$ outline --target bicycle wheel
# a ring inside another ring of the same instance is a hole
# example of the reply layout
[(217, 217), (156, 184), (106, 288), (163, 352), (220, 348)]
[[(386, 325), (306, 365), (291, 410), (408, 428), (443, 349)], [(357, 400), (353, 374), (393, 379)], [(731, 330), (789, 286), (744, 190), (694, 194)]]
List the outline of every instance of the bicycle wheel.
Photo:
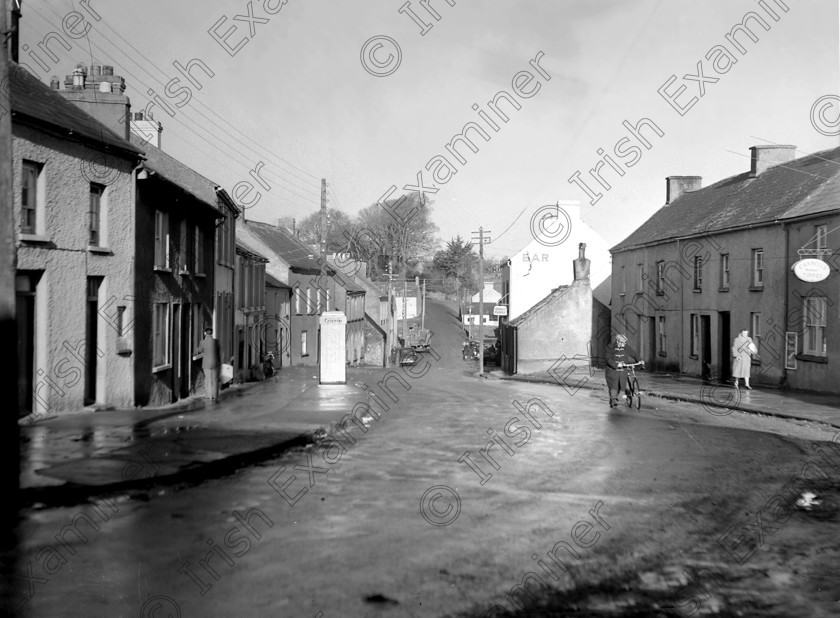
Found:
[(638, 411), (641, 407), (641, 393), (638, 381), (636, 378), (632, 382), (633, 400), (633, 404)]

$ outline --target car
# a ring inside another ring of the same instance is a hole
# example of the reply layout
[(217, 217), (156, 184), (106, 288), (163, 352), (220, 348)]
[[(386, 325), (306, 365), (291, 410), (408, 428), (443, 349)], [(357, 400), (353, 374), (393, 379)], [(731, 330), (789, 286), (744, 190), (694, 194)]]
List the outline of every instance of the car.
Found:
[(409, 347), (404, 347), (400, 349), (399, 356), (399, 364), (402, 366), (412, 366), (416, 365), (419, 361), (419, 355), (413, 348)]

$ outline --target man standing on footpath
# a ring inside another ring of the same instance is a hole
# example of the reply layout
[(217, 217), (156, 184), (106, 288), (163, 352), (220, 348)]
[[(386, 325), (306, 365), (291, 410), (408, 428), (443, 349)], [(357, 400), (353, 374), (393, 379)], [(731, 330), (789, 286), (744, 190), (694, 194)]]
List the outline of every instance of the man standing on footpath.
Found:
[(221, 367), (220, 358), (220, 348), (218, 340), (213, 337), (213, 329), (208, 327), (204, 331), (204, 337), (201, 347), (203, 355), (202, 367), (204, 375), (205, 393), (205, 397), (209, 397), (213, 402), (218, 403), (220, 390), (219, 377)]

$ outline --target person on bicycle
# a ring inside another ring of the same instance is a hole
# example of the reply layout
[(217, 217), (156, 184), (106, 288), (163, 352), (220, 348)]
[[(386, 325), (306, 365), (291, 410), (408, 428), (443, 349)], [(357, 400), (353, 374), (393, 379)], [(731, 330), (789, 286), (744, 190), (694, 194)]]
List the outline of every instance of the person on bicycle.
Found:
[(610, 407), (616, 407), (618, 403), (619, 394), (622, 388), (626, 388), (627, 384), (627, 373), (623, 365), (638, 362), (638, 355), (631, 347), (627, 345), (627, 337), (622, 334), (616, 334), (612, 343), (607, 345), (606, 358), (607, 367), (605, 371), (605, 375), (610, 397)]

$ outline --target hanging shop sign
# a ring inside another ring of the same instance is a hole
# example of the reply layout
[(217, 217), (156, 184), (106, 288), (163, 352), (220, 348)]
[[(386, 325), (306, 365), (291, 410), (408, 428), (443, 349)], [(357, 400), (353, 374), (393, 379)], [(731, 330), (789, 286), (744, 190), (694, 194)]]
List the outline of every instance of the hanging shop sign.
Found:
[(497, 305), (493, 307), (493, 315), (498, 316), (508, 316), (508, 307), (505, 305)]
[(799, 260), (793, 264), (792, 269), (796, 277), (800, 280), (806, 282), (819, 282), (825, 280), (830, 275), (830, 266), (823, 260), (812, 258), (808, 258)]

